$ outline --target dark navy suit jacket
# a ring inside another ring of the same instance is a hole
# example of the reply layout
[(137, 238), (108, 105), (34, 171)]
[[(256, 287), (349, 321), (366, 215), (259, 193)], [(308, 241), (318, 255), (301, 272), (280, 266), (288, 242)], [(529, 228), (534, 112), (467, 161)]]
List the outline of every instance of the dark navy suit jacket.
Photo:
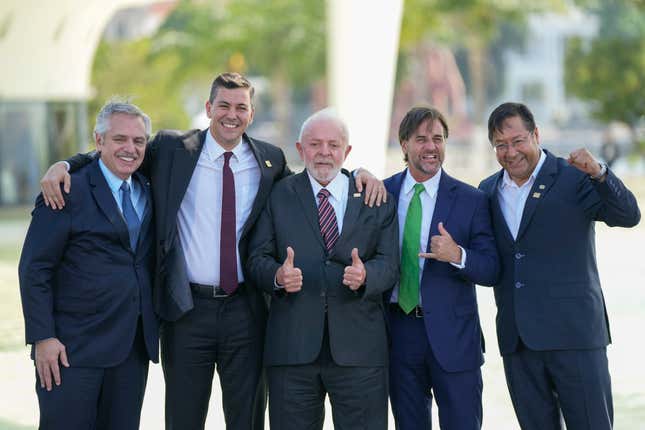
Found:
[[(425, 261), (420, 286), (426, 332), (435, 357), (445, 371), (454, 372), (476, 369), (483, 363), (483, 343), (476, 299), (475, 284), (490, 285), (496, 282), (499, 270), (499, 262), (492, 231), (488, 201), (485, 195), (475, 188), (451, 177), (443, 171), (441, 176), (426, 250), (430, 252), (430, 238), (438, 234), (438, 223), (441, 222), (457, 244), (465, 249), (467, 254), (466, 265), (461, 270), (448, 263), (429, 259)], [(407, 170), (392, 176), (384, 181), (385, 186), (398, 202), (401, 187)]]
[(25, 322), (26, 342), (31, 345), (40, 340), (56, 336), (65, 346), (70, 365), (76, 367), (110, 367), (120, 364), (130, 354), (140, 316), (143, 323), (143, 334), (149, 358), (156, 362), (158, 355), (158, 323), (152, 307), (151, 275), (154, 264), (154, 247), (152, 219), (152, 206), (148, 181), (138, 173), (132, 178), (140, 183), (148, 199), (136, 250), (131, 249), (126, 224), (98, 164), (98, 159), (71, 175), (72, 185), (70, 195), (65, 194), (66, 204), (63, 210), (55, 211), (45, 206), (42, 197), (38, 197), (21, 256), (19, 267), (20, 286)]
[(503, 169), (481, 182), (480, 187), (490, 198), (496, 240), (502, 263), (501, 277), (495, 288), (495, 297), (498, 310), (496, 321), (499, 346), (502, 355), (516, 351), (520, 337), (525, 345), (534, 350), (586, 349), (604, 347), (611, 341), (607, 315), (596, 263), (595, 240), (595, 221), (604, 221), (607, 225), (628, 227), (636, 225), (641, 218), (635, 197), (610, 170), (604, 183), (593, 181), (585, 174), (546, 150), (547, 157), (528, 196), (517, 236), (514, 241), (499, 205), (498, 188), (503, 176)]

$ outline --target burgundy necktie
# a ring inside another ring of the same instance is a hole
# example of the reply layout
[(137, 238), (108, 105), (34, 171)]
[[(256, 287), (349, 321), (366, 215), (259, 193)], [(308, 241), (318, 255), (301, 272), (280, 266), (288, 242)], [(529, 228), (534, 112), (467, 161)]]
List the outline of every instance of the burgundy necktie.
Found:
[(339, 236), (338, 228), (335, 211), (328, 200), (330, 193), (328, 190), (323, 188), (318, 192), (317, 196), (319, 199), (318, 213), (319, 211), (319, 223), (322, 236), (328, 253), (332, 250)]
[(221, 222), (220, 247), (220, 287), (228, 294), (233, 293), (238, 286), (237, 271), (236, 232), (235, 188), (234, 177), (229, 164), (230, 159), (233, 153), (229, 151), (224, 153), (224, 164), (223, 168)]

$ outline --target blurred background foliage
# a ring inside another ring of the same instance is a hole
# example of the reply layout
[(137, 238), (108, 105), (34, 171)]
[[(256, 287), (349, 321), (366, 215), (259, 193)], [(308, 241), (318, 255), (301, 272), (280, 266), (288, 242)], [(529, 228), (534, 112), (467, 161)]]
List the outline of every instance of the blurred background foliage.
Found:
[[(266, 83), (266, 95), (277, 136), (286, 138), (293, 123), (294, 99), (319, 107), (325, 104), (326, 38), (325, 1), (316, 0), (226, 0), (214, 1), (180, 0), (163, 24), (150, 36), (137, 40), (103, 41), (96, 54), (92, 77), (95, 95), (90, 105), (90, 112), (96, 112), (101, 104), (113, 94), (136, 95), (133, 101), (142, 105), (153, 119), (154, 129), (167, 128), (185, 129), (192, 125), (191, 119), (203, 111), (204, 93), (214, 76), (221, 71), (238, 71)], [(567, 42), (565, 85), (568, 94), (590, 103), (593, 117), (600, 122), (623, 121), (634, 130), (643, 122), (645, 103), (642, 90), (645, 79), (645, 8), (642, 0), (539, 0), (529, 2), (515, 0), (405, 0), (400, 42), (397, 84), (409, 73), (430, 43), (448, 46), (454, 55), (464, 81), (469, 100), (469, 118), (474, 123), (483, 124), (491, 100), (499, 96), (505, 80), (502, 53), (507, 49), (522, 49), (527, 39), (526, 23), (529, 14), (550, 12), (559, 13), (574, 5), (599, 18), (599, 31), (591, 43), (574, 37)], [(370, 19), (368, 7), (364, 19)]]

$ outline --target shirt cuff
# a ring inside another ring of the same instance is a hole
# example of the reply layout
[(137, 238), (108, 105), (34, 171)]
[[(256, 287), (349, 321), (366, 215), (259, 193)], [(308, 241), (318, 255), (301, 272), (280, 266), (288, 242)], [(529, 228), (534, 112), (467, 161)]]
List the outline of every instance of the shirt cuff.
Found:
[(279, 284), (278, 284), (277, 280), (277, 276), (274, 276), (274, 290), (283, 290), (284, 288), (285, 287)]
[(461, 261), (459, 264), (451, 262), (450, 263), (450, 264), (459, 269), (461, 269), (465, 268), (466, 260), (466, 252), (464, 248), (458, 245), (461, 250)]

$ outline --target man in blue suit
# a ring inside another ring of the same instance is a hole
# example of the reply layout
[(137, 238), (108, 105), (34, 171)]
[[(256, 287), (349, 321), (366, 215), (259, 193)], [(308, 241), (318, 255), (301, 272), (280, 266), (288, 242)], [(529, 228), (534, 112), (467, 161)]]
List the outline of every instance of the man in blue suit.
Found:
[(135, 172), (143, 160), (151, 127), (149, 118), (137, 107), (128, 103), (110, 102), (98, 113), (95, 130), (96, 147), (101, 157), (72, 175), (72, 192), (65, 195), (66, 205), (60, 212), (45, 207), (42, 195), (38, 197), (21, 256), (19, 267), (20, 286), (25, 322), (26, 342), (31, 345), (36, 368), (36, 388), (40, 409), (40, 429), (138, 429), (147, 376), (149, 360), (158, 361), (158, 323), (152, 307), (151, 275), (154, 262), (154, 242), (152, 237), (150, 189), (146, 178)]
[(408, 168), (384, 181), (386, 187), (398, 202), (401, 254), (401, 280), (387, 299), (391, 340), (390, 361), (390, 398), (398, 430), (431, 429), (431, 403), (433, 395), (438, 406), (440, 423), (443, 429), (480, 429), (482, 421), (482, 380), (480, 367), (483, 363), (483, 341), (476, 302), (475, 284), (492, 285), (497, 279), (499, 263), (491, 225), (488, 202), (484, 193), (449, 176), (442, 168), (448, 129), (444, 116), (434, 108), (416, 106), (406, 114), (399, 128), (399, 140)]
[(497, 306), (497, 333), (511, 399), (522, 429), (549, 430), (562, 428), (561, 414), (568, 429), (611, 429), (613, 424), (613, 409), (606, 349), (611, 340), (605, 305), (600, 283), (595, 254), (595, 221), (601, 221), (610, 226), (632, 227), (640, 221), (640, 214), (635, 197), (613, 173), (600, 163), (585, 149), (575, 150), (567, 159), (559, 158), (539, 146), (539, 132), (530, 109), (519, 103), (503, 103), (491, 113), (488, 123), (488, 135), (502, 169), (482, 182), (479, 187), (490, 197), (493, 224), (502, 267), (499, 283), (494, 287)]

